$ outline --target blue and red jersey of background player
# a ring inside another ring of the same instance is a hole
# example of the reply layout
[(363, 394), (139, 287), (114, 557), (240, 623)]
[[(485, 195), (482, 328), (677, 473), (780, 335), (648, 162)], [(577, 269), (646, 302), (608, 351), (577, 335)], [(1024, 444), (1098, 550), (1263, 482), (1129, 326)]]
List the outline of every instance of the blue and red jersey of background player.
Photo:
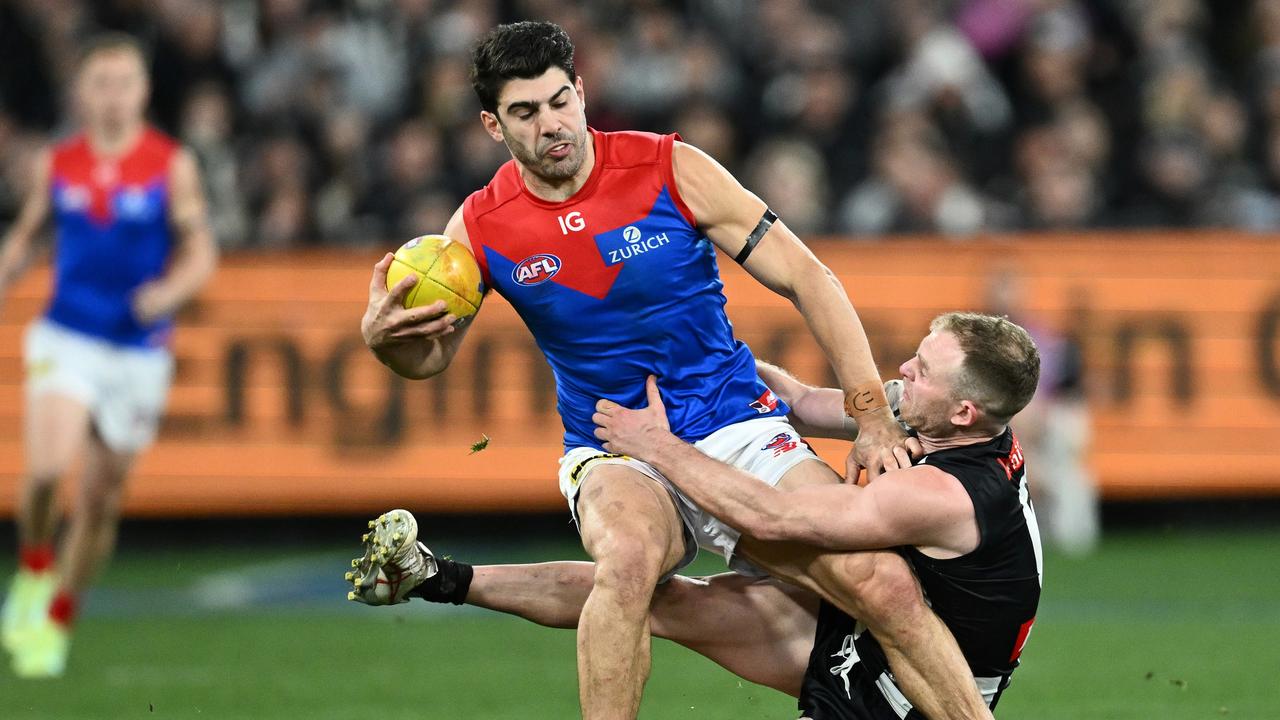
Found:
[(579, 191), (563, 203), (538, 199), (526, 188), (514, 159), (503, 166), (485, 188), (472, 194), (463, 205), (466, 227), (486, 284), (509, 301), (524, 320), (554, 371), (566, 447), (600, 447), (591, 419), (597, 399), (605, 398), (629, 407), (643, 406), (645, 377), (657, 374), (673, 433), (693, 442), (731, 424), (759, 417), (785, 415), (788, 409), (759, 379), (751, 351), (732, 335), (713, 247), (678, 194), (670, 159), (676, 136), (631, 132), (605, 133), (590, 131), (597, 158), (589, 178)]
[(159, 131), (147, 127), (131, 149), (115, 159), (97, 156), (83, 134), (57, 145), (52, 154), (51, 195), (56, 227), (54, 262), (54, 293), (46, 314), (49, 319), (65, 327), (119, 345), (141, 347), (165, 345), (171, 332), (170, 319), (146, 326), (139, 324), (132, 310), (132, 298), (139, 286), (162, 275), (174, 243), (168, 217), (170, 165), (179, 145)]

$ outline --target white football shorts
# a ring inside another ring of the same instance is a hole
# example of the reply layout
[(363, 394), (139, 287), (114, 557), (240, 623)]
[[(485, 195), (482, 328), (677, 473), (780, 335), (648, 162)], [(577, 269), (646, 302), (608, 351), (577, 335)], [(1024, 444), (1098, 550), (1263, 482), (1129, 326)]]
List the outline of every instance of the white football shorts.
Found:
[[(576, 503), (580, 487), (593, 468), (606, 464), (627, 466), (635, 469), (662, 485), (671, 496), (685, 530), (686, 554), (669, 576), (691, 563), (701, 547), (722, 555), (731, 569), (746, 575), (764, 575), (759, 570), (733, 555), (740, 533), (709, 514), (694, 503), (650, 464), (630, 457), (612, 454), (591, 447), (577, 447), (569, 450), (560, 460), (559, 486), (577, 523)], [(819, 459), (785, 418), (770, 417), (747, 420), (723, 428), (693, 445), (708, 456), (751, 474), (771, 486), (775, 486), (789, 470), (801, 462)]]
[(26, 393), (29, 404), (39, 401), (43, 395), (63, 395), (82, 402), (89, 410), (97, 432), (107, 446), (116, 452), (135, 453), (145, 449), (154, 441), (165, 405), (173, 373), (173, 357), (166, 348), (139, 348), (119, 346), (66, 328), (47, 319), (40, 319), (28, 327), (25, 337), (24, 358), (26, 370)]

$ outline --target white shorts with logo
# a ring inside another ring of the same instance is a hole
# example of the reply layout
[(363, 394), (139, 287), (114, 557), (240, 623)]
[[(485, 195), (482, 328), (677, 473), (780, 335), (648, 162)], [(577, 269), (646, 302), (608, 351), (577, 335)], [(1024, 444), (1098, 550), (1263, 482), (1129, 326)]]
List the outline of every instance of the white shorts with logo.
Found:
[(80, 401), (88, 408), (98, 434), (109, 448), (120, 453), (135, 453), (146, 448), (154, 441), (167, 397), (173, 372), (173, 357), (167, 349), (118, 346), (67, 328), (46, 319), (39, 319), (27, 329), (25, 340), (26, 392), (29, 403), (38, 402), (43, 395), (64, 395)]
[[(732, 556), (741, 533), (709, 514), (694, 503), (651, 465), (631, 457), (611, 454), (595, 448), (577, 447), (569, 450), (560, 460), (559, 485), (576, 523), (577, 519), (577, 500), (580, 487), (593, 468), (603, 465), (621, 465), (635, 469), (662, 485), (671, 496), (685, 530), (686, 553), (672, 574), (692, 562), (700, 546), (724, 556), (730, 568), (743, 574), (756, 575), (763, 574), (749, 564)], [(794, 428), (783, 417), (753, 419), (728, 426), (693, 444), (705, 454), (750, 474), (774, 487), (789, 470), (801, 462), (818, 459)]]

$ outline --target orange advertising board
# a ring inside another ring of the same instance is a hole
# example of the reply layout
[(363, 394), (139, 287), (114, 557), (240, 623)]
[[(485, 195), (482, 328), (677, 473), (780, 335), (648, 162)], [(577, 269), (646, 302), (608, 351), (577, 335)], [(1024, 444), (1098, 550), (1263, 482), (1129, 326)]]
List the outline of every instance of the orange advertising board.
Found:
[[(461, 351), (445, 375), (415, 383), (387, 372), (362, 346), (358, 326), (374, 255), (356, 252), (226, 256), (214, 281), (183, 316), (175, 340), (176, 380), (159, 443), (141, 459), (128, 493), (127, 512), (136, 515), (366, 512), (399, 505), (423, 511), (554, 510), (562, 504), (555, 481), (561, 434), (551, 373), (513, 309), (498, 297), (489, 296)], [(1083, 237), (1004, 237), (965, 242), (913, 239), (868, 243), (832, 240), (813, 243), (814, 251), (840, 276), (862, 317), (885, 376), (892, 376), (939, 311), (981, 308), (991, 274), (1010, 271), (1021, 277), (1026, 313), (1044, 327), (1080, 340), (1094, 428), (1090, 462), (1106, 496), (1115, 498), (1280, 493), (1280, 242), (1255, 236), (1118, 234)], [(798, 313), (723, 257), (721, 263), (735, 331), (760, 355), (818, 383), (830, 376)], [(48, 273), (33, 273), (7, 298), (0, 316), (0, 511), (12, 512), (22, 467), (22, 330), (47, 297)], [(825, 440), (816, 444), (823, 456), (840, 468), (846, 445)], [(488, 435), (489, 448), (472, 454), (471, 445)]]

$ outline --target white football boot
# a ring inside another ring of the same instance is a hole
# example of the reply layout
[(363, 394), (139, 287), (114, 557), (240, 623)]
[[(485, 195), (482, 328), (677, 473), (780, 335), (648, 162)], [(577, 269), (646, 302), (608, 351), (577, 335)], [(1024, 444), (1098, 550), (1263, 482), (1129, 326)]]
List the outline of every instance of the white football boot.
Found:
[(418, 529), (416, 520), (408, 510), (394, 509), (369, 522), (370, 531), (361, 537), (366, 546), (362, 556), (351, 561), (353, 570), (346, 573), (345, 579), (353, 583), (353, 589), (347, 594), (348, 599), (370, 605), (388, 605), (408, 602), (408, 593), (438, 572), (438, 563), (428, 548), (417, 540)]

